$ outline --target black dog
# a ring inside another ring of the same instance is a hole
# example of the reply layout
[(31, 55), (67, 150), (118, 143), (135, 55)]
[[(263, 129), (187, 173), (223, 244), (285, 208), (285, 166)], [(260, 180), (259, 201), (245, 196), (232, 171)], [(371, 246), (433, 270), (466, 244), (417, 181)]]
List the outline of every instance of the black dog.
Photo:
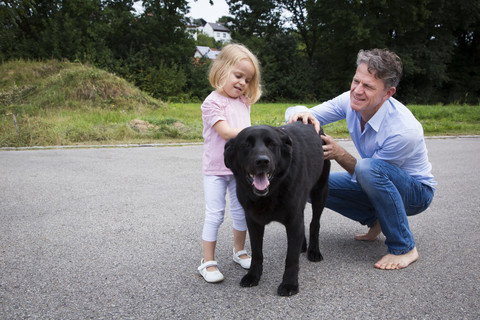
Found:
[(225, 146), (224, 159), (226, 166), (232, 170), (237, 183), (237, 196), (245, 211), (252, 251), (252, 263), (248, 272), (239, 283), (244, 287), (257, 286), (263, 270), (263, 254), (262, 250), (265, 225), (273, 221), (277, 221), (285, 225), (287, 234), (288, 246), (283, 279), (277, 291), (280, 296), (289, 296), (298, 293), (299, 253), (306, 251), (306, 243), (304, 221), (304, 210), (308, 197), (311, 197), (313, 213), (310, 229), (309, 245), (307, 254), (310, 261), (319, 261), (323, 259), (319, 249), (319, 239), (320, 217), (324, 207), (328, 191), (328, 180), (330, 168), (330, 160), (325, 160), (322, 146), (323, 142), (312, 126), (298, 122), (277, 128), (268, 126), (254, 126), (243, 129), (234, 139), (229, 140)]

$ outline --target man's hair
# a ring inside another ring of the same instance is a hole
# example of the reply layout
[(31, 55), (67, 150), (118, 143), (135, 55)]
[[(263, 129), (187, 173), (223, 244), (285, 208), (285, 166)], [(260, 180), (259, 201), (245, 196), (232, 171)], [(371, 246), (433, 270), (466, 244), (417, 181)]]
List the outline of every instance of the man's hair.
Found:
[(360, 50), (357, 56), (357, 68), (362, 62), (366, 64), (370, 73), (375, 72), (375, 78), (382, 80), (386, 89), (392, 87), (397, 87), (401, 79), (403, 67), (402, 62), (398, 55), (390, 51), (381, 49), (374, 49), (370, 50)]
[(222, 90), (227, 78), (230, 73), (233, 66), (238, 62), (245, 59), (250, 61), (255, 69), (255, 73), (250, 81), (246, 94), (245, 94), (250, 104), (255, 103), (260, 97), (262, 93), (261, 85), (260, 64), (256, 56), (246, 47), (240, 44), (229, 44), (223, 48), (210, 68), (209, 77), (210, 84), (215, 88)]

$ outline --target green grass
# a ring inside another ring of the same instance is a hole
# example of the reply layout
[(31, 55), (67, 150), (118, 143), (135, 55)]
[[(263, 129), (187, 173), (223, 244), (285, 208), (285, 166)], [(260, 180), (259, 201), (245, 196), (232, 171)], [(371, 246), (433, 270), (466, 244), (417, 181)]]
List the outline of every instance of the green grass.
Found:
[[(202, 125), (200, 103), (167, 103), (154, 99), (119, 77), (91, 66), (76, 63), (53, 61), (38, 62), (18, 60), (6, 63), (0, 65), (0, 147), (48, 146), (86, 144), (120, 144), (153, 143), (196, 142), (202, 141)], [(408, 106), (423, 125), (426, 135), (480, 135), (480, 106), (447, 105), (423, 106)], [(259, 103), (252, 106), (251, 117), (253, 126), (263, 124), (277, 126), (284, 124), (284, 111), (289, 106), (301, 104), (310, 107), (314, 104), (294, 103)], [(345, 120), (324, 126), (325, 133), (337, 138), (349, 138)], [(151, 124), (150, 129), (142, 130), (129, 124), (133, 119), (140, 119)]]
[[(304, 105), (308, 107), (312, 107), (316, 104), (294, 103), (266, 103), (264, 104), (257, 104), (252, 107), (251, 115), (252, 125), (262, 125), (262, 124), (275, 126), (279, 126), (285, 124), (285, 119), (284, 115), (286, 108), (297, 105)], [(323, 127), (326, 133), (331, 136), (338, 138), (347, 138), (349, 135), (345, 120), (343, 120), (338, 122), (327, 125)]]
[(480, 106), (453, 105), (431, 106), (425, 106), (411, 105), (413, 106), (408, 106), (417, 119), (421, 122), (424, 128), (425, 134), (430, 136), (437, 135), (476, 135), (480, 134)]

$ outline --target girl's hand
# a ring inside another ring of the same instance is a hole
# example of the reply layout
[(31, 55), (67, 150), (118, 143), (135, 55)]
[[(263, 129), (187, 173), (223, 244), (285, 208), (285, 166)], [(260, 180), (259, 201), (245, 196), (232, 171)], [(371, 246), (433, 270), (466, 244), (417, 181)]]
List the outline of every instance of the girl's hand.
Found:
[(213, 127), (222, 138), (227, 141), (237, 136), (238, 134), (242, 129), (230, 127), (226, 120), (220, 120), (216, 123), (215, 123)]

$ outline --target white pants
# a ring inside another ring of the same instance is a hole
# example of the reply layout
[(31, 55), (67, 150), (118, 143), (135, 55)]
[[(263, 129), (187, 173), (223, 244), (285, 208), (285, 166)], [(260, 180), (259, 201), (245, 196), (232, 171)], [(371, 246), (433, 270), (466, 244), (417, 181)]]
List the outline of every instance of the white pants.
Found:
[(226, 205), (226, 197), (227, 189), (230, 196), (230, 210), (234, 229), (240, 231), (246, 231), (247, 229), (244, 211), (237, 198), (236, 193), (236, 183), (233, 175), (216, 176), (210, 175), (204, 175), (204, 181), (205, 211), (205, 218), (202, 236), (202, 240), (210, 242), (216, 241), (219, 227), (223, 223)]

